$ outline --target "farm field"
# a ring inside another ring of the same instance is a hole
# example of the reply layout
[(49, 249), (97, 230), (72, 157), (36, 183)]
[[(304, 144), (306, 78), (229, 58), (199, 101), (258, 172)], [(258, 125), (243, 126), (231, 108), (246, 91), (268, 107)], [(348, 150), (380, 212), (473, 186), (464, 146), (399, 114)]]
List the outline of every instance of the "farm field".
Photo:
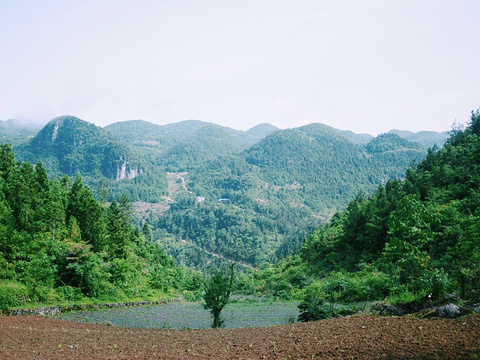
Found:
[(0, 316), (0, 360), (23, 359), (51, 360), (64, 359), (308, 359), (478, 359), (480, 352), (480, 317), (474, 316), (457, 319), (419, 319), (405, 316), (401, 317), (357, 316), (302, 323), (255, 328), (192, 330), (169, 330), (125, 328), (95, 324), (87, 324), (37, 316)]
[[(133, 327), (159, 329), (173, 329), (177, 330), (190, 329), (207, 329), (211, 327), (212, 319), (209, 311), (204, 309), (200, 303), (192, 302), (180, 302), (151, 306), (107, 309), (69, 312), (54, 317), (75, 322), (105, 324), (123, 327)], [(225, 320), (224, 328), (240, 328), (257, 327), (288, 324), (296, 321), (298, 314), (297, 302), (235, 302), (227, 305), (222, 312), (222, 316)]]

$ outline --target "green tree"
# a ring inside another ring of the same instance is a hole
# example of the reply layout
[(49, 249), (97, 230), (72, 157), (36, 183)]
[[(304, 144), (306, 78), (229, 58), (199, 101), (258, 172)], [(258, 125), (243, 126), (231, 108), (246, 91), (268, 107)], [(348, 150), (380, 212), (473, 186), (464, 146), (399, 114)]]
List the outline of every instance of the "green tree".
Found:
[(89, 188), (84, 186), (82, 180), (80, 173), (78, 173), (76, 178), (68, 195), (68, 203), (66, 211), (68, 220), (73, 216), (78, 222), (81, 231), (82, 239), (92, 246), (95, 252), (99, 252), (104, 251), (107, 245), (106, 242), (106, 235), (104, 215), (104, 211), (100, 204), (95, 200), (91, 191)]
[(229, 301), (234, 282), (234, 262), (230, 266), (228, 274), (221, 270), (216, 270), (204, 284), (204, 308), (210, 311), (213, 317), (213, 322), (212, 327), (217, 328), (221, 327), (224, 321), (221, 317), (221, 312), (228, 303)]

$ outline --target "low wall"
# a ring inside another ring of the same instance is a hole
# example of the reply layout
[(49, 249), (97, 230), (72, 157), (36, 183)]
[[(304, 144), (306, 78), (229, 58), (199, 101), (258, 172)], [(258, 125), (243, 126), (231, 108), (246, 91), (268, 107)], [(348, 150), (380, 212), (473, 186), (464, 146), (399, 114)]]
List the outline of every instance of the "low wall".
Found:
[(2, 315), (12, 316), (21, 315), (29, 315), (50, 316), (57, 315), (61, 313), (72, 311), (96, 309), (109, 308), (145, 306), (152, 305), (166, 304), (169, 302), (174, 302), (183, 301), (180, 299), (163, 299), (165, 300), (153, 301), (138, 301), (119, 303), (91, 304), (76, 305), (60, 306), (48, 306), (36, 308), (28, 309), (11, 309), (1, 311)]

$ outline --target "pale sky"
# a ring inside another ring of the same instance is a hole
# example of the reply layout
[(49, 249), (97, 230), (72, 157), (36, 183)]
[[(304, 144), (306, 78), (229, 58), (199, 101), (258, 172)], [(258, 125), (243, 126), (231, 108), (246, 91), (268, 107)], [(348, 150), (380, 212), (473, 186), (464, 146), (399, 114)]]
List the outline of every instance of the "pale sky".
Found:
[(317, 121), (337, 128), (375, 135), (391, 129), (449, 131), (455, 119), (464, 124), (480, 105), (480, 0), (289, 0), (169, 0), (0, 0), (0, 119), (32, 119), (45, 122), (56, 116), (70, 114), (100, 126), (138, 118), (160, 125), (194, 118), (244, 130), (265, 121), (282, 128), (296, 127)]

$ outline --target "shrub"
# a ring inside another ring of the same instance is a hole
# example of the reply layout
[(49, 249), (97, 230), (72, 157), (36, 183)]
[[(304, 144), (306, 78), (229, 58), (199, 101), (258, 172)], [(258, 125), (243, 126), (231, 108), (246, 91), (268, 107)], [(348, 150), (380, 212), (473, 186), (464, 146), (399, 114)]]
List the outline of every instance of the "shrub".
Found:
[(364, 301), (382, 300), (389, 295), (392, 287), (392, 282), (389, 276), (382, 272), (375, 271), (362, 274), (361, 283), (362, 293), (361, 300)]
[(79, 288), (74, 287), (66, 285), (67, 286), (62, 286), (55, 289), (55, 290), (59, 297), (65, 301), (73, 302), (78, 301), (83, 299), (83, 294)]
[(332, 309), (330, 305), (321, 299), (304, 299), (306, 300), (298, 305), (300, 312), (298, 317), (298, 321), (302, 322), (315, 321), (325, 319), (332, 317)]
[(6, 310), (10, 308), (19, 306), (24, 305), (29, 301), (29, 296), (28, 289), (23, 285), (19, 283), (12, 281), (2, 281), (0, 284), (0, 310)]

